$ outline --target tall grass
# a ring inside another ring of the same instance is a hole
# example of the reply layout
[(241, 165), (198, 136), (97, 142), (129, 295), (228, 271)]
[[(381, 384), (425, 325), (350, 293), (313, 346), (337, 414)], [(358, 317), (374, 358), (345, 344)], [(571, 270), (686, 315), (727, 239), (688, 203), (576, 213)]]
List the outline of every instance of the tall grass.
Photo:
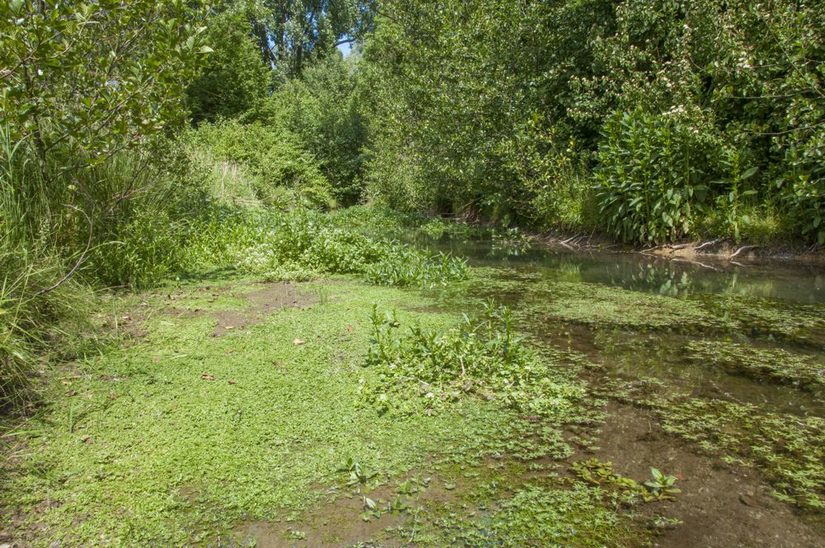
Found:
[(55, 242), (62, 223), (69, 220), (54, 213), (47, 185), (32, 164), (30, 150), (25, 142), (11, 143), (7, 132), (0, 126), (0, 410), (21, 410), (33, 400), (34, 377), (38, 368), (38, 361), (44, 350), (51, 347), (53, 351), (66, 352), (67, 323), (74, 323), (85, 316), (81, 312), (88, 301), (88, 291), (74, 280), (68, 278), (65, 258), (56, 252)]

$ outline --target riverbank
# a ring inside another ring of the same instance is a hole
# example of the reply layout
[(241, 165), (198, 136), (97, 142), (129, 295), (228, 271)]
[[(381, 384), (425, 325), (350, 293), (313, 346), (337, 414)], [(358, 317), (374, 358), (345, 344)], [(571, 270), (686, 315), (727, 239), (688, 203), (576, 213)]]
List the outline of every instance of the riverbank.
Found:
[(592, 235), (574, 234), (543, 236), (536, 234), (535, 238), (551, 248), (560, 248), (572, 251), (585, 251), (590, 250), (638, 253), (680, 260), (699, 260), (706, 259), (717, 262), (757, 263), (762, 262), (784, 262), (806, 264), (825, 265), (825, 246), (779, 241), (765, 243), (745, 242), (736, 243), (726, 238), (716, 238), (704, 240), (676, 242), (654, 246), (624, 245), (613, 240)]

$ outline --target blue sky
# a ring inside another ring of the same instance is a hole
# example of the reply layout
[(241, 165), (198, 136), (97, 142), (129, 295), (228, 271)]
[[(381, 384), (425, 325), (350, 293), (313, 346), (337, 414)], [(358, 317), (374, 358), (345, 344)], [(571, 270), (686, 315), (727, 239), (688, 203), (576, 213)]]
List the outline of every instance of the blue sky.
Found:
[(338, 46), (338, 48), (342, 53), (344, 57), (348, 56), (350, 53), (352, 49), (352, 43), (347, 42), (342, 44)]

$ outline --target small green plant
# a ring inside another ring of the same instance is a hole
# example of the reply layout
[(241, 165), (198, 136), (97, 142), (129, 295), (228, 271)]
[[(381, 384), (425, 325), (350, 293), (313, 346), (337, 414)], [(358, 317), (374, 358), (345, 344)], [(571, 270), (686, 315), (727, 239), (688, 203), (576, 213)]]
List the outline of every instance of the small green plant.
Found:
[(611, 462), (600, 461), (599, 459), (594, 458), (573, 463), (571, 467), (575, 475), (580, 479), (590, 484), (613, 492), (618, 500), (624, 504), (629, 505), (637, 503), (640, 499), (647, 502), (649, 498), (648, 493), (644, 487), (634, 480), (616, 473)]
[(337, 472), (349, 472), (349, 477), (347, 482), (347, 486), (363, 486), (367, 484), (369, 480), (375, 477), (378, 473), (368, 473), (364, 471), (360, 463), (349, 458), (343, 467), (339, 468)]
[(656, 468), (651, 468), (651, 473), (652, 479), (645, 481), (644, 485), (653, 496), (659, 499), (673, 499), (674, 495), (681, 493), (680, 489), (674, 487), (677, 481), (676, 477), (672, 475), (666, 475)]
[(286, 536), (288, 540), (306, 540), (306, 533), (299, 530), (291, 529), (287, 531)]

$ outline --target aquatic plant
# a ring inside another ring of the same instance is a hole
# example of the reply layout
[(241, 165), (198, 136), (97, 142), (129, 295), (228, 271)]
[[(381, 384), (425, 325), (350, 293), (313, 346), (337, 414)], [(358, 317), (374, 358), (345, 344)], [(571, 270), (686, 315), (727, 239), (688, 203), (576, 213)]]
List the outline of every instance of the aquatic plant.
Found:
[(804, 355), (779, 348), (767, 349), (744, 344), (725, 341), (704, 340), (706, 341), (690, 341), (685, 348), (693, 361), (720, 367), (732, 372), (742, 374), (755, 379), (796, 385), (802, 388), (810, 388), (825, 385), (825, 363), (809, 355)]
[(366, 362), (367, 366), (377, 369), (378, 382), (362, 387), (366, 400), (377, 407), (380, 413), (393, 412), (408, 413), (421, 408), (429, 412), (468, 395), (501, 402), (506, 406), (534, 416), (551, 416), (561, 412), (583, 396), (583, 391), (570, 382), (562, 383), (552, 371), (551, 365), (541, 360), (515, 332), (509, 308), (486, 303), (481, 314), (472, 318), (465, 315), (459, 326), (442, 331), (431, 330), (412, 325), (406, 334), (400, 332), (401, 325), (395, 312), (381, 315), (375, 306), (371, 315), (372, 339)]
[(695, 442), (706, 451), (725, 456), (727, 461), (756, 466), (763, 472), (774, 487), (774, 495), (781, 500), (807, 508), (821, 510), (825, 508), (825, 420), (821, 418), (794, 416), (764, 412), (754, 405), (715, 400), (705, 400), (692, 398), (682, 401), (661, 402), (657, 408), (664, 430)]

